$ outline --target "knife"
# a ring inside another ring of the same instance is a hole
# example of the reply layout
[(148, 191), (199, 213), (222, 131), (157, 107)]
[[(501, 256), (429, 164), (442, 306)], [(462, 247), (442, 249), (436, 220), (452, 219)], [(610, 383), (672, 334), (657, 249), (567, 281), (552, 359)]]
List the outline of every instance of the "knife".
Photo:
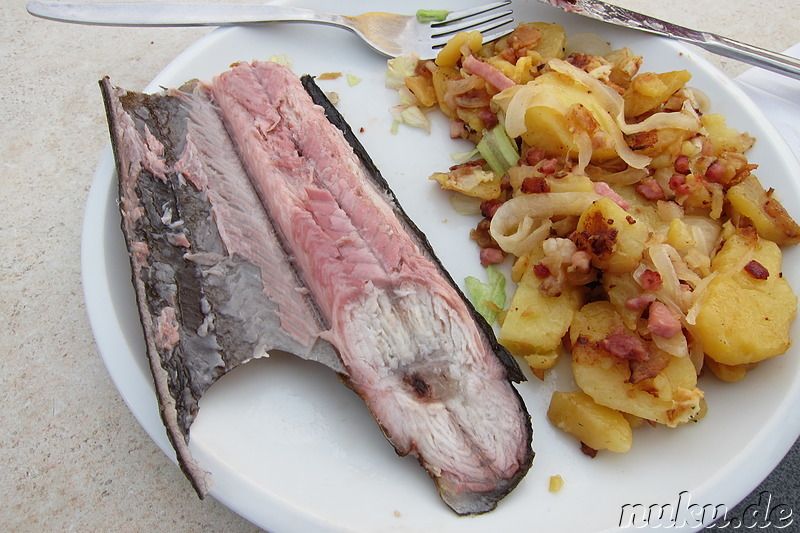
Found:
[(539, 0), (542, 2), (556, 7), (568, 12), (578, 14), (598, 20), (671, 38), (692, 44), (710, 52), (800, 80), (800, 60), (712, 33), (699, 31), (687, 28), (598, 0)]

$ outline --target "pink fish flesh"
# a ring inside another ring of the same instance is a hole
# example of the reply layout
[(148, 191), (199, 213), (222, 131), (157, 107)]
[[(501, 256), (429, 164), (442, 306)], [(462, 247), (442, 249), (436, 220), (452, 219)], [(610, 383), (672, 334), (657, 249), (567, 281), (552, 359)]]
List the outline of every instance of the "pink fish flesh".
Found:
[[(251, 323), (252, 309), (236, 314), (237, 325), (259, 340), (244, 351), (252, 358), (252, 349), (283, 349), (328, 365), (362, 398), (398, 454), (415, 456), (435, 482), (443, 500), (458, 514), (486, 513), (524, 477), (532, 462), (530, 417), (511, 382), (524, 379), (512, 357), (498, 345), (490, 328), (473, 310), (434, 255), (424, 235), (410, 221), (345, 122), (308, 77), (301, 81), (289, 70), (272, 62), (240, 63), (208, 83), (154, 98), (172, 98), (179, 108), (166, 122), (185, 116), (187, 134), (178, 133), (172, 156), (159, 155), (156, 137), (169, 138), (165, 128), (141, 120), (135, 151), (129, 146), (116, 148), (118, 166), (131, 168), (129, 152), (143, 152), (129, 179), (120, 178), (123, 220), (137, 288), (147, 277), (152, 254), (141, 249), (155, 246), (125, 227), (139, 224), (137, 199), (143, 178), (208, 198), (221, 198), (209, 208), (218, 229), (210, 232), (225, 251), (222, 256), (246, 262), (258, 275), (258, 292), (274, 321)], [(188, 329), (181, 305), (174, 305), (168, 290), (160, 305), (141, 310), (156, 380), (171, 351), (187, 351)], [(193, 236), (200, 231), (184, 226), (183, 234), (161, 240), (155, 248), (166, 248), (196, 269), (197, 263), (184, 258), (209, 253)], [(219, 351), (224, 363), (200, 378), (192, 365), (180, 370), (207, 387), (220, 375), (248, 357), (227, 358), (228, 346)], [(226, 223), (223, 203), (250, 195), (248, 207), (232, 211), (260, 218), (244, 224)], [(234, 151), (209, 163), (209, 157), (197, 154), (202, 142)], [(273, 248), (250, 258), (252, 234), (263, 235)], [(229, 167), (235, 168), (235, 195), (218, 193)], [(113, 135), (132, 116), (109, 116)], [(166, 396), (182, 398), (187, 393), (167, 380)], [(200, 477), (187, 451), (182, 460), (191, 466), (189, 478)], [(229, 280), (235, 293), (257, 290)], [(187, 440), (190, 420), (177, 433)], [(117, 135), (116, 146), (128, 142), (129, 135)], [(206, 291), (205, 279), (200, 275), (199, 295)], [(243, 184), (242, 176), (249, 178), (250, 189)], [(218, 284), (231, 275), (223, 272)]]

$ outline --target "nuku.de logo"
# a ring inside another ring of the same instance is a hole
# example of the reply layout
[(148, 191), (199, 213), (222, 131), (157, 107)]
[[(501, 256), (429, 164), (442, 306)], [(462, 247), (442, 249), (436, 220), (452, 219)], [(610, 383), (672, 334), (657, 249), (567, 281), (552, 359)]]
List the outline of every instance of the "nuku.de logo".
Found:
[(619, 528), (668, 528), (701, 528), (705, 524), (707, 529), (717, 529), (728, 528), (735, 529), (782, 530), (793, 524), (793, 511), (790, 506), (772, 501), (772, 495), (766, 491), (760, 492), (758, 503), (750, 504), (742, 511), (741, 516), (729, 516), (727, 507), (723, 504), (704, 504), (691, 503), (691, 494), (687, 491), (681, 491), (676, 503), (644, 505), (640, 503), (623, 505), (620, 513)]

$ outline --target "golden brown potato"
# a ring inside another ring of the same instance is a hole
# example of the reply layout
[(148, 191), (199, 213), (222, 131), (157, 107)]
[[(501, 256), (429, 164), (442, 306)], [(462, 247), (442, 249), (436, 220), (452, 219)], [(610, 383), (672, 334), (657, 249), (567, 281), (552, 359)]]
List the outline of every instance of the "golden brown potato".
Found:
[(483, 38), (480, 32), (476, 31), (470, 31), (468, 32), (461, 32), (452, 37), (438, 53), (434, 63), (440, 67), (452, 67), (456, 66), (463, 56), (462, 51), (462, 46), (466, 46), (474, 53), (481, 50)]
[(707, 136), (712, 143), (714, 148), (714, 155), (719, 156), (726, 152), (744, 153), (752, 147), (754, 143), (754, 139), (748, 135), (740, 133), (738, 130), (728, 127), (724, 116), (720, 114), (706, 114), (701, 117), (701, 121), (707, 132)]
[(449, 104), (445, 97), (447, 89), (447, 82), (453, 80), (458, 80), (462, 79), (461, 75), (458, 69), (453, 66), (448, 66), (444, 67), (439, 67), (433, 70), (432, 75), (432, 82), (439, 107), (444, 114), (451, 119), (456, 118), (456, 109)]
[(649, 233), (649, 228), (624, 210), (611, 199), (605, 197), (596, 201), (581, 215), (576, 233), (573, 239), (577, 246), (591, 255), (593, 266), (613, 274), (619, 274), (631, 271), (640, 263)]
[(531, 268), (527, 268), (523, 275), (511, 301), (498, 337), (499, 342), (513, 354), (524, 357), (533, 369), (548, 369), (554, 365), (561, 350), (562, 340), (568, 329), (575, 314), (583, 302), (583, 287), (565, 286), (560, 296), (548, 296), (538, 289), (542, 281), (536, 277)]
[(630, 87), (623, 96), (625, 103), (625, 118), (633, 118), (655, 110), (677, 91), (685, 86), (692, 77), (687, 70), (660, 73), (647, 72), (638, 75), (631, 80)]
[(563, 59), (566, 41), (566, 34), (564, 28), (558, 24), (542, 22), (534, 22), (529, 24), (537, 29), (541, 32), (541, 36), (538, 42), (533, 48), (544, 60), (554, 58)]
[(772, 191), (766, 191), (757, 178), (751, 174), (738, 184), (730, 188), (727, 192), (727, 198), (735, 211), (744, 216), (751, 222), (761, 236), (782, 246), (794, 245), (800, 242), (800, 228), (777, 199), (772, 196)]
[(774, 243), (759, 237), (752, 229), (746, 228), (727, 238), (723, 247), (712, 261), (712, 269), (717, 275), (709, 284), (704, 295), (697, 315), (694, 334), (698, 336), (707, 355), (716, 361), (731, 366), (756, 362), (785, 353), (791, 343), (789, 329), (796, 313), (797, 299), (787, 281), (782, 277), (781, 268), (782, 256), (780, 248)]
[(411, 76), (405, 78), (405, 85), (415, 96), (421, 105), (427, 107), (431, 106), (437, 103), (436, 92), (431, 77), (423, 76)]
[(643, 309), (631, 309), (625, 305), (629, 300), (642, 294), (642, 288), (634, 279), (632, 273), (628, 272), (623, 274), (615, 274), (605, 273), (602, 277), (602, 283), (609, 300), (613, 305), (626, 327), (631, 330), (636, 329), (639, 318), (642, 316)]
[(581, 391), (567, 392), (557, 391), (553, 393), (547, 414), (549, 419), (554, 425), (576, 437), (579, 441), (596, 450), (608, 450), (614, 452), (623, 453), (629, 451), (632, 445), (633, 436), (630, 425), (624, 416), (616, 410), (597, 404), (590, 396)]
[(703, 393), (697, 387), (696, 369), (688, 357), (675, 357), (660, 351), (653, 345), (648, 346), (652, 357), (665, 358), (667, 365), (654, 377), (640, 380), (636, 383), (631, 382), (632, 372), (629, 361), (612, 355), (601, 347), (600, 341), (612, 333), (627, 331), (621, 318), (609, 301), (600, 301), (587, 304), (577, 313), (570, 329), (570, 337), (572, 341), (572, 367), (577, 385), (597, 403), (613, 409), (672, 427), (685, 423), (696, 418), (701, 412)]
[(706, 356), (704, 363), (712, 372), (720, 380), (731, 383), (741, 381), (745, 377), (747, 372), (755, 366), (755, 364), (750, 364), (728, 365), (720, 363)]
[(443, 189), (456, 191), (463, 194), (485, 200), (497, 198), (501, 192), (501, 177), (490, 171), (485, 171), (478, 167), (464, 167), (463, 169), (459, 169), (445, 173), (437, 172), (431, 175), (430, 179), (438, 182)]

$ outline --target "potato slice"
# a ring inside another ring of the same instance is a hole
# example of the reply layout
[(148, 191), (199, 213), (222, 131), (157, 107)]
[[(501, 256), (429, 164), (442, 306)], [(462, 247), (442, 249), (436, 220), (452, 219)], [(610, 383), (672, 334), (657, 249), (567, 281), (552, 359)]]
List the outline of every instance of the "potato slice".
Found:
[[(527, 268), (521, 279), (510, 304), (498, 337), (499, 342), (513, 354), (524, 357), (533, 369), (549, 369), (557, 362), (557, 355), (561, 350), (562, 339), (567, 332), (575, 314), (583, 303), (583, 287), (565, 286), (560, 296), (548, 296), (538, 289), (542, 281), (536, 277), (531, 268)], [(540, 259), (541, 255), (537, 258), (531, 258), (528, 264), (534, 264)]]
[[(701, 412), (703, 392), (696, 387), (697, 381), (695, 368), (689, 357), (677, 357), (662, 353), (656, 355), (668, 358), (668, 365), (656, 376), (634, 383), (630, 381), (632, 373), (629, 362), (610, 354), (599, 346), (599, 341), (612, 333), (625, 329), (622, 319), (609, 301), (597, 301), (585, 305), (576, 315), (570, 330), (570, 337), (573, 343), (572, 366), (577, 385), (599, 404), (613, 409), (672, 427), (685, 423), (696, 418)], [(654, 346), (650, 346), (651, 351), (659, 350)]]
[(455, 67), (462, 58), (462, 47), (466, 47), (474, 53), (480, 52), (483, 42), (483, 38), (480, 32), (476, 31), (470, 31), (468, 32), (461, 32), (452, 37), (439, 52), (435, 60), (435, 64), (440, 67)]
[(691, 75), (687, 70), (660, 73), (645, 72), (632, 79), (630, 87), (623, 96), (625, 101), (625, 118), (633, 118), (658, 108), (671, 96), (680, 89), (691, 79)]
[(634, 270), (641, 261), (646, 242), (649, 236), (649, 228), (624, 210), (611, 199), (605, 197), (596, 201), (581, 215), (576, 233), (573, 239), (580, 250), (587, 251), (592, 257), (592, 264), (597, 268), (615, 274), (620, 274)]
[(613, 452), (622, 453), (629, 451), (631, 447), (633, 438), (630, 425), (624, 416), (617, 411), (598, 404), (588, 395), (581, 391), (565, 392), (555, 391), (552, 396), (547, 414), (550, 421), (559, 428), (571, 434), (583, 443), (596, 450), (602, 450), (606, 449)]
[(787, 246), (800, 243), (800, 227), (792, 218), (779, 201), (772, 196), (772, 191), (766, 191), (757, 178), (751, 174), (742, 181), (727, 191), (727, 198), (734, 209), (740, 214), (748, 218), (761, 236), (782, 246)]
[(752, 229), (744, 229), (729, 237), (712, 262), (712, 268), (717, 274), (708, 286), (699, 307), (694, 332), (700, 340), (707, 355), (717, 362), (732, 366), (756, 362), (782, 354), (787, 350), (791, 343), (789, 329), (797, 311), (797, 298), (781, 273), (782, 254), (780, 249), (775, 243), (759, 237)]

